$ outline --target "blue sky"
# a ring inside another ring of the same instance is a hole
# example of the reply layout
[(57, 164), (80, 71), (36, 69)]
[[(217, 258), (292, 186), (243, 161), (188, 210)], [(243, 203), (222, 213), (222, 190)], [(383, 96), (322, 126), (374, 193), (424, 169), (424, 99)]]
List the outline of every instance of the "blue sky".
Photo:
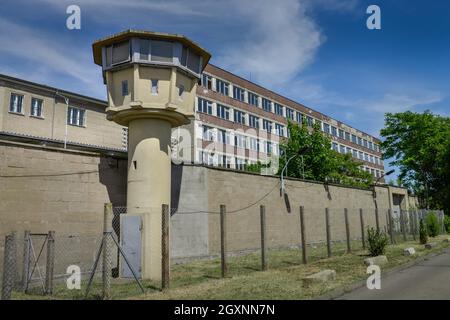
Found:
[[(209, 50), (213, 56), (211, 62), (369, 133), (378, 136), (385, 112), (398, 112), (408, 110), (421, 111), (427, 109), (439, 114), (450, 116), (450, 18), (450, 1), (442, 0), (427, 1), (411, 0), (370, 1), (358, 0), (236, 0), (223, 1), (175, 0), (171, 1), (145, 0), (2, 0), (0, 12), (0, 73), (6, 74), (104, 99), (106, 94), (102, 81), (100, 68), (93, 64), (91, 45), (94, 40), (130, 28), (185, 34)], [(381, 7), (382, 30), (368, 30), (366, 26), (366, 9), (371, 3)], [(66, 25), (66, 9), (71, 3), (81, 7), (81, 30), (67, 30)]]

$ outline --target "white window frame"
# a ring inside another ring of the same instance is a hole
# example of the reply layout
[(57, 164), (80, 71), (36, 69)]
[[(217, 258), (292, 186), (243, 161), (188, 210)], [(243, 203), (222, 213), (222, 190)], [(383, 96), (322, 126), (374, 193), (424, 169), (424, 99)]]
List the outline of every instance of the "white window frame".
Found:
[[(19, 114), (23, 115), (24, 113), (23, 103), (24, 99), (24, 96), (25, 95), (12, 92), (11, 91), (10, 98), (9, 113)], [(17, 97), (17, 101), (14, 102), (14, 108), (13, 105), (13, 96)], [(19, 102), (19, 97), (20, 99), (20, 105)], [(19, 108), (20, 106), (20, 110)]]
[[(87, 116), (86, 109), (81, 108), (72, 106), (69, 106), (68, 110), (67, 119), (67, 124), (74, 126), (81, 127), (86, 127), (86, 118)], [(72, 112), (70, 111), (72, 110), (76, 111), (76, 115)]]
[[(32, 117), (39, 118), (43, 118), (43, 117), (42, 113), (43, 115), (44, 100), (39, 98), (32, 97), (31, 99), (30, 116)], [(34, 103), (32, 103), (36, 101), (41, 103), (38, 109), (36, 109), (40, 111), (39, 112), (38, 114), (33, 114), (34, 107)]]

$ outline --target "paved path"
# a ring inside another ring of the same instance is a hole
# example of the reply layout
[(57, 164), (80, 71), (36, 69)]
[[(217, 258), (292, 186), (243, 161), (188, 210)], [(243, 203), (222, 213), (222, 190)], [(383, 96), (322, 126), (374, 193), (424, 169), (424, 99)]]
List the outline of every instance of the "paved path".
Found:
[(365, 286), (355, 290), (340, 297), (337, 299), (360, 300), (384, 300), (405, 299), (409, 300), (418, 299), (450, 299), (450, 250), (437, 256), (430, 258), (404, 270), (393, 273), (381, 279), (381, 290), (370, 290)]

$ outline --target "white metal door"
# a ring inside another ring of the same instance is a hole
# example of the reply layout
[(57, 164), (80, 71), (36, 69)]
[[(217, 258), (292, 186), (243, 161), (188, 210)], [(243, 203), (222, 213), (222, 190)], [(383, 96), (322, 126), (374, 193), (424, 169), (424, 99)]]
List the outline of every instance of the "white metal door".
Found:
[[(141, 277), (141, 216), (125, 214), (121, 216), (121, 245), (124, 253), (128, 261), (139, 278)], [(122, 277), (127, 278), (134, 277), (124, 258), (121, 255), (121, 262), (120, 260), (121, 269), (121, 273)]]

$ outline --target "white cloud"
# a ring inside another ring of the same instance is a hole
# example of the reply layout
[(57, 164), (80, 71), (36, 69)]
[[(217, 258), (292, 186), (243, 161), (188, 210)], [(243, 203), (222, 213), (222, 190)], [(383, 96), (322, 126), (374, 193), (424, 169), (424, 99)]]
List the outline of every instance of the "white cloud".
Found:
[[(72, 81), (78, 81), (84, 84), (91, 94), (95, 92), (99, 92), (104, 91), (100, 71), (92, 62), (90, 50), (83, 50), (66, 41), (60, 37), (55, 40), (55, 36), (34, 29), (16, 24), (0, 17), (0, 42), (6, 45), (0, 46), (0, 53), (12, 56), (17, 61), (18, 57), (20, 62), (15, 69), (14, 75), (20, 75), (24, 78), (40, 82), (44, 80), (42, 74), (58, 76), (66, 76), (70, 77)], [(28, 64), (26, 70), (22, 70), (21, 65), (30, 63), (34, 66), (31, 71)], [(35, 70), (39, 71), (38, 79), (34, 79), (36, 74)]]
[(268, 0), (262, 1), (244, 1), (234, 6), (237, 14), (246, 22), (245, 34), (236, 35), (235, 41), (229, 44), (219, 55), (218, 59), (225, 67), (246, 77), (250, 76), (258, 82), (270, 86), (282, 85), (290, 82), (307, 66), (313, 61), (316, 53), (324, 38), (313, 20), (306, 15), (304, 1), (290, 0), (279, 2), (274, 6), (272, 1)]

